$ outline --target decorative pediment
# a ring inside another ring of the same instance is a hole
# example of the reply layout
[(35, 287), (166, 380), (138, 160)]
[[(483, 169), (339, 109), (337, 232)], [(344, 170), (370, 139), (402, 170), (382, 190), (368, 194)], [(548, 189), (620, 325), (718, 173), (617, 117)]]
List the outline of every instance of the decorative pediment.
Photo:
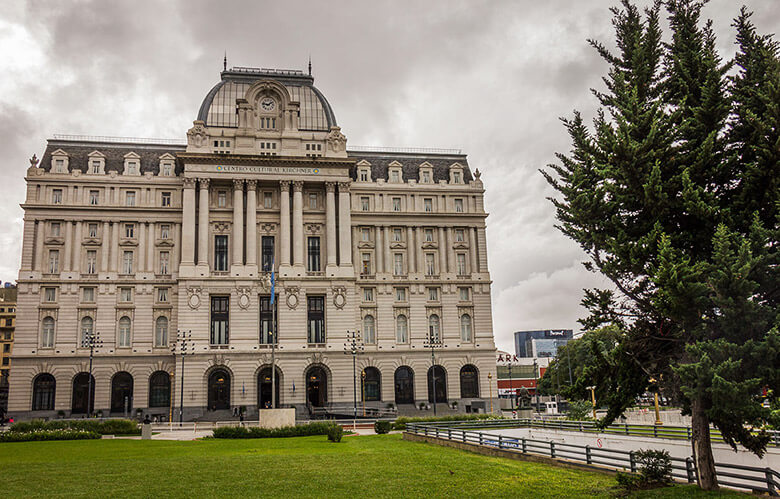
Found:
[(360, 161), (356, 163), (356, 166), (360, 167), (362, 166), (366, 167), (370, 167), (372, 166), (371, 163), (364, 159), (361, 159)]
[(420, 170), (421, 169), (428, 168), (433, 169), (433, 165), (431, 164), (427, 161), (424, 162), (419, 165)]
[(388, 167), (397, 167), (402, 168), (403, 166), (401, 163), (396, 160), (394, 160), (388, 164)]
[(390, 248), (393, 249), (405, 249), (406, 247), (406, 243), (402, 241), (397, 241), (399, 242), (391, 242), (390, 244)]
[(373, 242), (371, 241), (359, 241), (358, 244), (358, 248), (364, 249), (365, 248), (369, 249), (373, 249), (375, 246)]
[(422, 246), (424, 249), (436, 249), (438, 248), (438, 244), (435, 242), (424, 242), (423, 241)]
[(456, 242), (453, 244), (453, 248), (456, 249), (467, 249), (470, 247), (469, 246), (467, 242)]

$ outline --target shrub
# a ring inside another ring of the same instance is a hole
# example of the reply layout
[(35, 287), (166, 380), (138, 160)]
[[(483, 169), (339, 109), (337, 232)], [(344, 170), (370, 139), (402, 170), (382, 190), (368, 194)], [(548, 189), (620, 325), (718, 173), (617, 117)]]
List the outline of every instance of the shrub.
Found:
[(55, 420), (51, 421), (35, 420), (24, 422), (16, 423), (10, 427), (9, 431), (21, 433), (44, 430), (73, 430), (93, 432), (103, 435), (111, 434), (116, 435), (135, 435), (140, 434), (136, 421), (124, 419), (112, 419), (101, 421), (86, 419), (82, 420)]
[(76, 430), (60, 429), (52, 430), (35, 430), (26, 432), (10, 431), (4, 433), (0, 433), (0, 442), (16, 442), (39, 441), (70, 440), (100, 439), (101, 435), (96, 432)]
[(343, 434), (343, 429), (340, 425), (334, 424), (328, 427), (327, 433), (327, 437), (329, 441), (337, 443), (341, 442)]
[(390, 431), (392, 427), (392, 423), (389, 421), (379, 420), (374, 423), (374, 429), (377, 434), (386, 434)]
[(255, 427), (237, 426), (232, 426), (216, 428), (213, 432), (214, 438), (234, 439), (249, 438), (278, 438), (317, 435), (326, 435), (329, 427), (333, 426), (333, 423), (323, 422), (315, 422), (302, 425), (284, 427), (272, 429)]
[(669, 485), (672, 481), (672, 467), (669, 453), (665, 450), (640, 450), (634, 453), (634, 459), (639, 465), (638, 474), (618, 473), (617, 480), (619, 486), (628, 491), (636, 489), (646, 489)]
[(567, 418), (571, 420), (578, 420), (576, 421), (591, 419), (590, 416), (592, 412), (593, 405), (590, 401), (578, 400), (569, 400), (568, 405)]
[(397, 430), (405, 430), (407, 423), (427, 422), (444, 421), (460, 421), (473, 420), (496, 419), (503, 419), (501, 416), (489, 414), (465, 414), (461, 415), (456, 415), (436, 417), (400, 417), (396, 419), (392, 426), (392, 429)]

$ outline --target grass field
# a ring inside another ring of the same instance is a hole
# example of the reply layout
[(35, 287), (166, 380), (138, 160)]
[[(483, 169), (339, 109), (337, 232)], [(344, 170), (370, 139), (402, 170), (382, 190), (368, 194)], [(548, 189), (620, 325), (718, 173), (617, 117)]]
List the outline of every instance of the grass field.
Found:
[[(30, 497), (227, 497), (286, 496), (420, 497), (607, 497), (614, 496), (615, 478), (601, 473), (571, 470), (540, 464), (484, 456), (429, 444), (402, 441), (399, 435), (345, 437), (341, 444), (329, 443), (324, 436), (250, 440), (155, 441), (113, 440), (16, 443), (0, 444), (0, 492), (3, 498)], [(631, 497), (710, 497), (692, 487), (676, 487), (639, 494)]]

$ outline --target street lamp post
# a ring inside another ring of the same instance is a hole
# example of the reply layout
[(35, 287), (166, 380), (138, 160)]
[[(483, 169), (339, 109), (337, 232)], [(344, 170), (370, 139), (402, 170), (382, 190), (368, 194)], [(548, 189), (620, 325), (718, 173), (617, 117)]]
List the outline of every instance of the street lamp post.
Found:
[(535, 384), (536, 406), (536, 410), (537, 414), (540, 414), (540, 399), (538, 383), (539, 381), (539, 372), (537, 360), (538, 359), (534, 358), (533, 366), (534, 368)]
[(365, 405), (365, 387), (366, 373), (364, 368), (361, 373), (361, 383), (362, 405), (362, 414), (364, 418), (366, 416)]
[(490, 398), (490, 409), (491, 415), (493, 412), (493, 407), (492, 388), (492, 373), (488, 373), (489, 386)]
[(191, 338), (191, 330), (185, 331), (177, 330), (176, 340), (171, 349), (174, 357), (178, 349), (181, 361), (180, 395), (179, 420), (180, 426), (182, 426), (183, 420), (183, 408), (184, 386), (184, 359), (186, 355), (190, 355), (194, 353), (194, 344)]
[(347, 340), (344, 344), (344, 355), (352, 355), (353, 365), (353, 430), (356, 430), (357, 403), (356, 399), (357, 391), (356, 380), (357, 382), (356, 371), (356, 358), (358, 354), (363, 352), (364, 348), (359, 331), (348, 331), (346, 336)]
[(508, 370), (510, 385), (511, 395), (510, 399), (512, 400), (512, 410), (515, 411), (517, 404), (516, 396), (516, 392), (514, 390), (512, 380), (513, 382), (512, 373), (512, 367), (511, 358), (508, 362)]
[(93, 405), (94, 403), (92, 394), (93, 390), (93, 360), (95, 349), (102, 347), (102, 341), (100, 338), (100, 333), (89, 331), (90, 332), (85, 332), (82, 338), (82, 347), (89, 348), (89, 369), (88, 392), (88, 397), (87, 412), (90, 417), (93, 412)]
[(429, 327), (429, 332), (424, 341), (424, 348), (429, 348), (431, 352), (431, 360), (432, 364), (431, 369), (432, 391), (433, 409), (434, 417), (437, 413), (437, 408), (436, 379), (435, 348), (442, 346), (441, 340), (438, 333), (434, 333), (433, 329)]

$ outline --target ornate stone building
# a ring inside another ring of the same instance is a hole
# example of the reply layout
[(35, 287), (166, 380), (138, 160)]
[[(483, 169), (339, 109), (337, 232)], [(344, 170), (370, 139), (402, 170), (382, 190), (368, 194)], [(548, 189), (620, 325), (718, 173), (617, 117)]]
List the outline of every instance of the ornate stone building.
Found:
[[(495, 380), (488, 377), (495, 366), (482, 182), (459, 151), (348, 148), (328, 101), (304, 72), (234, 68), (221, 72), (221, 81), (207, 93), (185, 143), (62, 136), (50, 139), (42, 159), (28, 168), (16, 338), (10, 382), (9, 413), (21, 417), (86, 413), (90, 404), (104, 415), (140, 411), (166, 418), (183, 406), (184, 419), (225, 417), (223, 411), (245, 406), (250, 415), (270, 403), (271, 326), (270, 271), (275, 265), (277, 338), (275, 346), (278, 404), (297, 408), (301, 416), (319, 406), (335, 413), (353, 404), (352, 357), (343, 353), (347, 331), (360, 330), (365, 349), (357, 356), (358, 394), (370, 408), (397, 404), (402, 408), (432, 400), (433, 377), (439, 402), (459, 401), (458, 409), (485, 407), (489, 393), (496, 394)], [(88, 339), (96, 336), (91, 380)], [(440, 342), (435, 350), (435, 370), (427, 340), (431, 336)], [(186, 337), (184, 362), (177, 337)]]

